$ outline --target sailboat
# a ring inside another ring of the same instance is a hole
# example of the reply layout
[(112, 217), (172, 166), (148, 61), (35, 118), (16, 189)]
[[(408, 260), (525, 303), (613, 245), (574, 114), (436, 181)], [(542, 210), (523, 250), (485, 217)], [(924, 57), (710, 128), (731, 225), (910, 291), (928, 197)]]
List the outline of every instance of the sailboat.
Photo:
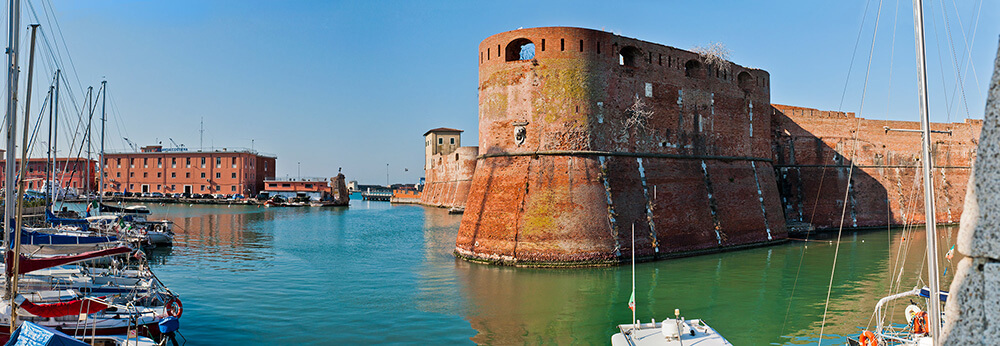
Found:
[(632, 323), (618, 325), (619, 332), (611, 336), (612, 346), (670, 345), (679, 345), (719, 346), (732, 345), (724, 337), (702, 320), (694, 319), (688, 320), (681, 316), (679, 308), (674, 310), (674, 319), (668, 318), (658, 322), (653, 319), (648, 323), (642, 323), (636, 319), (635, 312), (635, 230), (633, 224), (632, 229), (632, 289), (629, 306), (632, 311)]
[[(939, 336), (942, 325), (941, 305), (947, 300), (948, 292), (940, 292), (939, 285), (936, 212), (934, 194), (934, 185), (932, 177), (933, 158), (930, 153), (931, 144), (928, 105), (925, 44), (924, 37), (923, 0), (913, 0), (913, 13), (917, 52), (919, 105), (922, 137), (922, 157), (921, 161), (924, 186), (924, 205), (925, 209), (928, 281), (928, 286), (894, 294), (881, 298), (875, 306), (876, 327), (874, 331), (865, 330), (856, 339), (848, 337), (848, 345), (856, 346), (895, 345), (919, 345), (936, 346), (940, 344)], [(911, 304), (905, 310), (906, 325), (886, 323), (884, 309), (887, 303), (901, 299), (910, 299)], [(911, 300), (917, 297), (923, 297), (927, 311)]]

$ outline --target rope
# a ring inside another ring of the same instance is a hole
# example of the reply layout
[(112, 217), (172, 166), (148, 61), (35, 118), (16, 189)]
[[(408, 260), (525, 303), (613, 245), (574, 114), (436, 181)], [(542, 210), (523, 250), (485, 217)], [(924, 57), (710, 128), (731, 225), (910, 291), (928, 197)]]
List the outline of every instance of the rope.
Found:
[[(856, 126), (852, 140), (853, 144), (850, 161), (852, 162), (849, 172), (843, 202), (842, 213), (840, 219), (837, 236), (837, 240), (829, 282), (826, 300), (824, 306), (824, 312), (819, 335), (818, 344), (822, 344), (825, 327), (836, 268), (843, 228), (844, 221), (846, 216), (846, 211), (852, 184), (854, 168), (853, 164), (856, 157), (857, 149), (859, 140), (857, 138), (860, 128), (862, 117), (857, 117)], [(882, 6), (882, 1), (880, 0), (876, 16), (875, 27), (874, 25), (872, 40), (861, 97), (861, 100), (858, 114), (863, 115), (864, 104), (871, 64), (874, 51)]]

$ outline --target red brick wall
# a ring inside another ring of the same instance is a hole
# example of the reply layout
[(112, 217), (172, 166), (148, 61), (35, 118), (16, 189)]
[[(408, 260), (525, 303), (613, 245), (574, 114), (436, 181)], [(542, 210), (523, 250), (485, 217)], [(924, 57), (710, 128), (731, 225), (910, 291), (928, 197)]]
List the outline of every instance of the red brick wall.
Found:
[[(59, 158), (56, 161), (56, 168), (53, 172), (54, 179), (60, 182), (63, 188), (73, 188), (82, 193), (86, 188), (89, 179), (91, 189), (96, 190), (96, 164), (95, 160)], [(33, 190), (40, 190), (44, 182), (47, 178), (48, 160), (43, 158), (29, 159), (28, 170), (26, 176), (29, 180), (26, 185), (27, 188)], [(5, 167), (4, 160), (0, 160), (0, 186), (2, 186)], [(15, 167), (19, 170), (21, 160), (17, 159)], [(87, 170), (88, 164), (90, 168), (89, 175)]]
[[(480, 154), (455, 250), (462, 257), (522, 264), (538, 262), (578, 264), (590, 262), (611, 263), (628, 259), (632, 228), (635, 224), (637, 255), (650, 258), (760, 243), (785, 238), (785, 228), (771, 158), (771, 127), (767, 72), (731, 64), (710, 67), (694, 53), (595, 30), (559, 27), (516, 30), (495, 35), (480, 43), (479, 107), (480, 111)], [(653, 113), (644, 128), (626, 127), (627, 110), (638, 96)], [(535, 59), (507, 62), (507, 45), (525, 38), (535, 44)], [(619, 66), (619, 52), (631, 53), (635, 66)], [(690, 60), (702, 65), (687, 76), (685, 65)], [(518, 129), (523, 127), (524, 138), (519, 142)]]
[[(909, 132), (885, 132), (885, 126), (894, 129), (920, 129), (919, 121), (889, 121), (858, 118), (852, 113), (822, 111), (808, 108), (774, 105), (774, 152), (780, 187), (785, 198), (783, 208), (788, 219), (809, 222), (818, 228), (836, 228), (840, 226), (842, 213), (844, 227), (870, 227), (924, 222), (923, 186), (920, 163), (921, 134)], [(949, 134), (932, 134), (933, 145), (936, 216), (939, 222), (958, 222), (962, 212), (964, 197), (982, 124), (982, 120), (967, 120), (961, 123), (932, 123), (931, 130), (953, 131)], [(853, 185), (844, 204), (849, 175)], [(854, 173), (849, 172), (852, 160), (855, 166)]]
[[(151, 152), (149, 153), (115, 153), (105, 154), (106, 168), (105, 191), (118, 192), (142, 192), (142, 185), (149, 185), (149, 192), (182, 193), (185, 185), (191, 185), (193, 193), (215, 193), (252, 195), (263, 189), (263, 182), (265, 178), (274, 176), (274, 158), (260, 156), (246, 152)], [(264, 164), (268, 164), (269, 173), (264, 173)]]
[(425, 186), (420, 195), (421, 204), (442, 207), (452, 207), (465, 208), (476, 164), (476, 158), (478, 154), (478, 147), (460, 147), (450, 154), (432, 156), (430, 165), (425, 171)]

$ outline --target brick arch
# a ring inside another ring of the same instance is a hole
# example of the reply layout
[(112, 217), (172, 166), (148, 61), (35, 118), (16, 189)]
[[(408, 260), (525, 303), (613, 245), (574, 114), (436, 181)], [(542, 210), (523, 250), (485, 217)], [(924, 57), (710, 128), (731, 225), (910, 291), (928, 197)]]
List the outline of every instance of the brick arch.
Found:
[(508, 43), (505, 49), (505, 61), (509, 61), (530, 60), (534, 58), (536, 54), (536, 46), (532, 41), (526, 38), (518, 38)]

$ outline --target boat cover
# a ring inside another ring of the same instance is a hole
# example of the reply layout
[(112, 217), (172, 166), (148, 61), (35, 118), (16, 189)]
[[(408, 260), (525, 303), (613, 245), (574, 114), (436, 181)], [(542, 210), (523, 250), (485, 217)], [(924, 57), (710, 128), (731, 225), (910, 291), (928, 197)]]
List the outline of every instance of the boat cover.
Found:
[(118, 241), (116, 236), (81, 236), (45, 233), (34, 231), (27, 231), (22, 229), (21, 244), (34, 245), (50, 245), (93, 244)]
[[(95, 258), (127, 253), (131, 252), (131, 248), (122, 246), (108, 249), (87, 252), (75, 255), (61, 256), (42, 258), (30, 258), (22, 254), (19, 257), (18, 274), (25, 274), (37, 270), (63, 265)], [(13, 251), (7, 251), (5, 257), (5, 263), (12, 264), (13, 256)], [(6, 265), (6, 275), (10, 276), (13, 275), (13, 265)]]
[(16, 329), (4, 346), (83, 346), (87, 344), (59, 331), (46, 327), (38, 325), (28, 321), (25, 321)]
[(101, 212), (118, 213), (146, 214), (148, 214), (151, 212), (147, 209), (143, 208), (144, 209), (125, 208), (103, 204), (100, 204), (99, 209)]
[(54, 225), (66, 225), (82, 227), (80, 228), (85, 231), (89, 229), (89, 222), (85, 219), (61, 218), (55, 216), (47, 207), (45, 212), (46, 216), (46, 220), (50, 223)]
[[(18, 295), (15, 300), (19, 307), (33, 315), (40, 317), (55, 317), (96, 313), (108, 308), (108, 305), (97, 301), (92, 298), (78, 299), (65, 302), (42, 304), (36, 304), (29, 301), (22, 295)], [(106, 296), (96, 298), (103, 300)]]

